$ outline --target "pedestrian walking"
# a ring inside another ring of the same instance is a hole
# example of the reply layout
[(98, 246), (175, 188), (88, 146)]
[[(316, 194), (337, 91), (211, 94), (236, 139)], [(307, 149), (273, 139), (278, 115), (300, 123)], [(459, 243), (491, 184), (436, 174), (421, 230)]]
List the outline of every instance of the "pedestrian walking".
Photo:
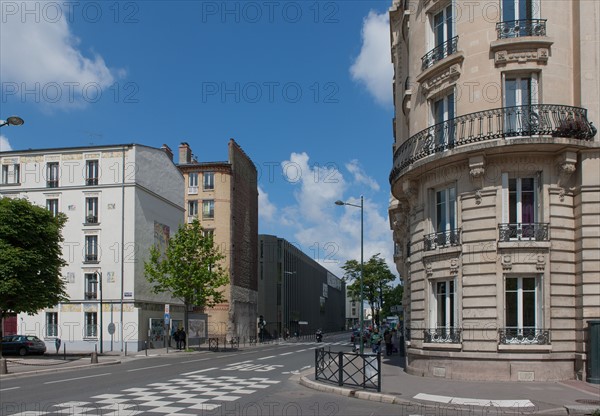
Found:
[(176, 345), (176, 347), (179, 351), (181, 348), (181, 343), (180, 339), (181, 329), (180, 327), (173, 335), (173, 338), (175, 339)]
[(182, 328), (179, 336), (181, 344), (182, 349), (185, 350), (186, 348), (186, 335), (187, 335), (184, 329)]
[(393, 352), (392, 332), (388, 330), (387, 329), (384, 333), (384, 338), (386, 346), (386, 354), (387, 356), (391, 356)]
[(371, 337), (371, 342), (372, 352), (374, 353), (378, 353), (380, 349), (381, 339), (381, 337), (378, 329), (375, 329)]

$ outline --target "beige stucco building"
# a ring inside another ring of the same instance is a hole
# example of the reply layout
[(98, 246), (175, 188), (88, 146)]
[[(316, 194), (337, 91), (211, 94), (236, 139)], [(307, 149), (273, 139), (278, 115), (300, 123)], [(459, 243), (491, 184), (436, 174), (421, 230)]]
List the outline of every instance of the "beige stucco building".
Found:
[(228, 161), (212, 162), (197, 162), (188, 143), (182, 143), (179, 147), (179, 161), (178, 166), (184, 177), (185, 183), (186, 222), (190, 222), (197, 217), (206, 232), (213, 233), (215, 243), (226, 257), (224, 261), (230, 277), (230, 284), (224, 288), (226, 301), (204, 311), (208, 314), (208, 337), (237, 337), (248, 339), (256, 336), (257, 324), (257, 294), (258, 208), (257, 171), (252, 161), (235, 141), (231, 139), (228, 146)]
[(389, 212), (395, 243), (395, 262), (405, 286), (404, 299), (407, 342), (407, 371), (414, 374), (457, 379), (484, 380), (560, 380), (586, 377), (588, 319), (600, 319), (600, 141), (594, 125), (600, 123), (600, 2), (593, 0), (562, 1), (542, 0), (487, 0), (475, 2), (454, 0), (394, 0), (390, 12), (391, 47), (394, 70), (394, 100), (395, 104), (393, 166), (390, 176), (392, 195)]

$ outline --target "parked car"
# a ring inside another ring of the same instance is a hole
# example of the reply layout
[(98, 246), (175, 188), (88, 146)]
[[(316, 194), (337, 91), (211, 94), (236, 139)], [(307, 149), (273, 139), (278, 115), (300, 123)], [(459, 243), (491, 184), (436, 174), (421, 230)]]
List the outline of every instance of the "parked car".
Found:
[(46, 351), (46, 346), (44, 342), (36, 336), (28, 335), (11, 335), (2, 337), (2, 354), (17, 354), (23, 356), (30, 354), (44, 354)]

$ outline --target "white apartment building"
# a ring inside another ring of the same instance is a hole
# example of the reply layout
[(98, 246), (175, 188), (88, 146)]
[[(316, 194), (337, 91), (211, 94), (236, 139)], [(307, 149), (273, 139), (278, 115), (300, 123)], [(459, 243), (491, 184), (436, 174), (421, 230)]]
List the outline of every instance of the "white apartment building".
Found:
[(569, 1), (539, 0), (394, 0), (390, 12), (391, 53), (394, 69), (393, 167), (390, 174), (392, 198), (388, 212), (396, 245), (395, 262), (405, 287), (403, 302), (407, 343), (407, 372), (423, 376), (473, 380), (544, 380), (585, 379), (589, 364), (591, 321), (600, 319), (600, 142), (596, 127), (600, 121), (600, 2), (593, 0)]
[[(0, 197), (24, 198), (55, 213), (62, 212), (68, 217), (63, 233), (63, 257), (68, 263), (62, 270), (69, 301), (41, 311), (34, 316), (18, 315), (18, 333), (34, 334), (46, 341), (49, 351), (54, 350), (54, 341), (58, 336), (68, 351), (108, 351), (139, 350), (149, 341), (149, 347), (163, 347), (164, 339), (157, 327), (165, 312), (165, 305), (170, 305), (171, 318), (182, 319), (183, 305), (169, 296), (153, 294), (144, 274), (144, 262), (152, 245), (164, 245), (177, 230), (184, 217), (184, 184), (182, 175), (173, 162), (171, 150), (166, 145), (159, 149), (137, 144), (114, 145), (0, 152), (1, 177)], [(155, 323), (151, 329), (151, 318)]]

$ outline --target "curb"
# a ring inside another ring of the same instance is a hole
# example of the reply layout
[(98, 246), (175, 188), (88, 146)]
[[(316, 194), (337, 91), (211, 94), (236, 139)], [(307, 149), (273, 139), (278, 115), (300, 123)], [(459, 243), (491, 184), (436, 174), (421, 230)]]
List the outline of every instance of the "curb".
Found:
[(101, 363), (89, 364), (73, 366), (52, 368), (50, 369), (44, 369), (29, 371), (18, 373), (12, 373), (0, 375), (0, 380), (4, 380), (9, 379), (26, 377), (34, 375), (41, 374), (59, 372), (67, 372), (67, 371), (94, 367), (121, 364), (121, 361), (110, 361)]

